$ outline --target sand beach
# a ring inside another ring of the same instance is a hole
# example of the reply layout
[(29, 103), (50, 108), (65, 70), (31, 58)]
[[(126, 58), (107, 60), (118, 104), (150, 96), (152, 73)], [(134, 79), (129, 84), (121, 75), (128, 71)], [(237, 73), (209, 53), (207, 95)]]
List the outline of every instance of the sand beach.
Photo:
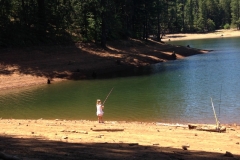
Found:
[(235, 124), (231, 125), (226, 125), (227, 129), (225, 133), (211, 132), (194, 130), (189, 130), (185, 125), (173, 124), (168, 126), (160, 125), (156, 123), (132, 122), (127, 122), (105, 121), (105, 123), (98, 123), (97, 121), (77, 120), (43, 120), (45, 119), (31, 120), (1, 119), (0, 122), (1, 127), (0, 136), (1, 142), (0, 144), (1, 152), (10, 157), (14, 157), (17, 159), (31, 160), (46, 159), (93, 159), (165, 159), (194, 159), (198, 160), (207, 159), (240, 159), (240, 127)]
[(202, 39), (217, 38), (221, 38), (236, 37), (240, 37), (240, 31), (235, 29), (224, 29), (220, 30), (216, 30), (215, 32), (209, 33), (188, 33), (184, 34), (180, 33), (174, 34), (166, 34), (163, 38), (162, 40), (167, 42), (168, 41), (174, 41), (185, 40)]

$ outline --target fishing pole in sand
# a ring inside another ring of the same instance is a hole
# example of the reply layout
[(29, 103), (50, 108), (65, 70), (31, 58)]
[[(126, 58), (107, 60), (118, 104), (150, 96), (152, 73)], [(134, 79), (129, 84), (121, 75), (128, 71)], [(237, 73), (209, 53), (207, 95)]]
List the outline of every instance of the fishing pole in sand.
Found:
[(216, 122), (216, 126), (219, 131), (220, 128), (220, 123), (217, 118), (217, 117), (213, 103), (212, 98), (210, 96), (211, 100), (212, 106), (215, 118)]
[(111, 93), (114, 87), (110, 90), (110, 91), (103, 103), (102, 105), (104, 105), (107, 99)]

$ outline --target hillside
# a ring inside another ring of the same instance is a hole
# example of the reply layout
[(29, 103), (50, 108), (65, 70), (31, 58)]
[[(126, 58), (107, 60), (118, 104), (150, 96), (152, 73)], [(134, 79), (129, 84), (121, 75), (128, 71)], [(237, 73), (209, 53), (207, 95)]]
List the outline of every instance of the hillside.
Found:
[[(111, 77), (112, 74), (118, 72), (123, 72), (127, 70), (162, 62), (182, 58), (193, 55), (198, 54), (206, 53), (207, 51), (185, 47), (186, 46), (175, 46), (162, 42), (161, 43), (152, 41), (147, 42), (132, 39), (130, 40), (109, 42), (106, 49), (104, 49), (92, 43), (77, 43), (72, 45), (50, 46), (38, 46), (25, 48), (1, 49), (0, 52), (1, 57), (0, 62), (1, 71), (0, 72), (0, 89), (14, 88), (47, 83), (48, 78), (52, 83), (56, 81), (67, 80), (75, 80)], [(172, 56), (173, 51), (177, 56)]]

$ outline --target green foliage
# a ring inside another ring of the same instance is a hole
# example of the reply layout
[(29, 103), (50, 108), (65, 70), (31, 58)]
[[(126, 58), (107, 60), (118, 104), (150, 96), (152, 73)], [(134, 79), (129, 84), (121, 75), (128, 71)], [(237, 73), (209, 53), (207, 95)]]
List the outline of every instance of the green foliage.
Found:
[(196, 30), (197, 28), (197, 31), (202, 32), (206, 31), (204, 30), (205, 28), (204, 22), (204, 18), (200, 17), (198, 20), (196, 26), (197, 26)]
[(210, 30), (210, 32), (215, 30), (215, 24), (213, 20), (209, 19), (207, 21), (207, 28), (209, 32)]
[(219, 28), (229, 28), (230, 24), (240, 29), (240, 0), (80, 0), (57, 0), (51, 1), (29, 0), (0, 0), (0, 46), (4, 47), (11, 46), (25, 46), (43, 44), (58, 44), (73, 43), (77, 41), (101, 43), (104, 46), (107, 40), (124, 39), (129, 37), (148, 40), (149, 35), (156, 36), (159, 41), (164, 33), (183, 32), (203, 32), (212, 31)]
[(228, 23), (224, 25), (224, 29), (230, 29), (230, 25)]
[(240, 29), (240, 19), (238, 19), (235, 23), (237, 27), (237, 29)]
[(240, 0), (232, 0), (231, 3), (231, 9), (232, 21), (232, 25), (237, 27), (239, 30), (240, 26), (239, 22), (240, 16), (240, 8), (239, 10), (240, 6)]
[(231, 22), (231, 9), (230, 5), (231, 7), (230, 3), (231, 5), (231, 0), (220, 0), (219, 9), (219, 14), (220, 22), (222, 23), (221, 26), (223, 26), (223, 25), (228, 23), (229, 25)]

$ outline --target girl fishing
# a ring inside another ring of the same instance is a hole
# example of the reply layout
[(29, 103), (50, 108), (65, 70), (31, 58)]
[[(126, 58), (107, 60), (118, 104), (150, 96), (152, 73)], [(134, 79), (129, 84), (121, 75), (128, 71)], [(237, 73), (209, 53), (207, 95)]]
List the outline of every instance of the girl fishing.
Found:
[(103, 114), (104, 114), (103, 110), (104, 106), (101, 104), (101, 100), (99, 98), (96, 103), (97, 112), (96, 113), (98, 117), (98, 122), (100, 123), (104, 123), (103, 120)]
[(104, 104), (111, 93), (113, 89), (114, 88), (112, 88), (104, 101), (102, 105), (100, 98), (99, 100), (98, 98), (96, 104), (97, 112), (98, 113), (96, 113), (98, 117), (98, 122), (101, 123), (105, 123), (103, 121), (103, 117), (104, 111), (103, 113), (104, 105)]

